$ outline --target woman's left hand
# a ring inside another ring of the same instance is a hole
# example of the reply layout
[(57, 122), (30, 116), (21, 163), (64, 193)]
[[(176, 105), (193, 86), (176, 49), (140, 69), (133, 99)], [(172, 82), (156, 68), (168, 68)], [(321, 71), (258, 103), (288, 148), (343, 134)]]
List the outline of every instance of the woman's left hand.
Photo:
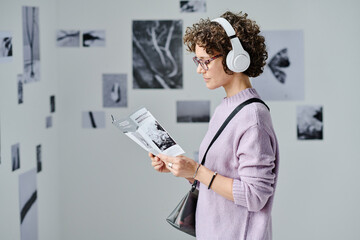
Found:
[(187, 157), (181, 155), (176, 157), (169, 156), (161, 154), (158, 154), (157, 157), (162, 161), (165, 163), (167, 169), (174, 175), (178, 177), (191, 178), (192, 178), (195, 172), (198, 165), (194, 160)]

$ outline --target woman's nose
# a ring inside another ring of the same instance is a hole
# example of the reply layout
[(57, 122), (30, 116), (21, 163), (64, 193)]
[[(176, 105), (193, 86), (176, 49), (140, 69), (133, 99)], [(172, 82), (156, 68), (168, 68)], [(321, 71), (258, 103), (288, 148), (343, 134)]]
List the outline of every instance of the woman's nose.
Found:
[(198, 64), (197, 69), (197, 73), (199, 74), (201, 74), (206, 71), (202, 68), (201, 64)]

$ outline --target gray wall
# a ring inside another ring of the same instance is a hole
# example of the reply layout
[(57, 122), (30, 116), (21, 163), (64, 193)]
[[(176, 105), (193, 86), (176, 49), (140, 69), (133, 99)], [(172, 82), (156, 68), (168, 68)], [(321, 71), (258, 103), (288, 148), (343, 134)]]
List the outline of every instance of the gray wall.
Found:
[[(357, 104), (360, 100), (357, 90), (360, 86), (357, 74), (360, 33), (359, 28), (359, 1), (279, 1), (237, 1), (233, 0), (207, 1), (207, 13), (179, 14), (179, 1), (109, 1), (14, 1), (2, 0), (0, 12), (0, 30), (11, 30), (14, 36), (14, 59), (12, 63), (0, 64), (1, 134), (2, 162), (0, 166), (0, 239), (20, 239), (18, 216), (18, 174), (35, 167), (34, 147), (40, 142), (43, 146), (43, 171), (38, 175), (39, 209), (39, 239), (93, 240), (98, 239), (192, 239), (170, 227), (164, 220), (190, 186), (187, 182), (167, 174), (158, 174), (152, 169), (146, 153), (111, 124), (110, 113), (120, 118), (145, 105), (191, 157), (198, 147), (207, 129), (207, 124), (176, 124), (176, 100), (211, 100), (211, 113), (225, 95), (222, 89), (210, 91), (204, 85), (200, 76), (196, 74), (191, 55), (184, 51), (184, 88), (180, 90), (132, 90), (132, 55), (131, 26), (132, 20), (183, 19), (183, 30), (202, 17), (216, 17), (226, 10), (245, 11), (265, 30), (287, 30), (300, 29), (304, 30), (305, 52), (305, 100), (285, 102), (269, 101), (275, 129), (280, 143), (281, 157), (280, 173), (273, 213), (274, 240), (300, 239), (359, 239), (360, 190), (358, 186), (359, 150), (359, 125), (360, 115)], [(42, 81), (25, 85), (25, 104), (19, 107), (16, 102), (16, 75), (22, 71), (21, 5), (40, 6), (40, 31), (41, 37)], [(298, 141), (296, 135), (296, 106), (305, 104), (324, 105), (324, 141)], [(106, 48), (55, 48), (55, 33), (57, 29), (106, 29)], [(128, 108), (111, 109), (102, 107), (102, 73), (124, 73), (128, 75)], [(81, 111), (97, 110), (106, 111), (106, 129), (89, 130), (81, 128)], [(54, 128), (44, 129), (44, 118), (48, 113), (48, 97), (51, 93), (56, 95), (57, 111), (54, 116)], [(20, 170), (11, 173), (11, 145), (17, 142), (21, 144), (22, 165)]]
[[(20, 239), (19, 187), (19, 175), (36, 167), (36, 145), (42, 144), (42, 171), (37, 174), (37, 188), (39, 239), (60, 239), (59, 190), (59, 122), (60, 112), (50, 113), (50, 95), (58, 96), (58, 82), (56, 50), (54, 43), (54, 30), (56, 26), (56, 4), (54, 0), (44, 1), (18, 1), (2, 0), (0, 4), (0, 31), (12, 31), (13, 43), (13, 60), (9, 63), (0, 63), (0, 96), (1, 142), (0, 187), (0, 240), (15, 240)], [(24, 103), (18, 106), (17, 91), (17, 74), (23, 74), (23, 48), (22, 19), (22, 6), (38, 6), (40, 10), (39, 18), (40, 34), (40, 41), (41, 81), (30, 83), (23, 86), (24, 92)], [(20, 143), (20, 168), (13, 172), (11, 162), (11, 145)], [(51, 114), (53, 118), (53, 128), (45, 129), (45, 118)]]

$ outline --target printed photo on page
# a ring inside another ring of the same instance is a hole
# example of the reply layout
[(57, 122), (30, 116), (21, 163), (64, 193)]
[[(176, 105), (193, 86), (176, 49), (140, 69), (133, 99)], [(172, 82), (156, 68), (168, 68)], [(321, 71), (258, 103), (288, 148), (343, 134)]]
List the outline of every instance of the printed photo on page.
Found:
[(134, 141), (143, 148), (147, 151), (155, 155), (160, 153), (172, 156), (176, 156), (184, 153), (184, 150), (180, 147), (163, 127), (159, 123), (149, 111), (145, 108), (140, 109), (125, 119), (117, 120), (113, 117), (113, 124)]

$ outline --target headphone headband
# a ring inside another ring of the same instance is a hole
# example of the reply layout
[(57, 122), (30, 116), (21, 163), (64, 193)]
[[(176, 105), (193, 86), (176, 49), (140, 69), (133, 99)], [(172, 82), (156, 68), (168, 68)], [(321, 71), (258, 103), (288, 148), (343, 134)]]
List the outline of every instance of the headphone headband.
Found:
[(231, 25), (226, 19), (222, 18), (217, 18), (210, 21), (214, 22), (218, 22), (224, 29), (228, 36), (229, 37), (236, 36), (236, 35), (235, 31)]
[(230, 39), (231, 43), (234, 44), (234, 43), (238, 46), (241, 48), (239, 49), (233, 47), (233, 50), (237, 52), (237, 53), (241, 51), (245, 51), (242, 46), (240, 42), (240, 44), (237, 44), (237, 41), (241, 42), (240, 41), (236, 35), (235, 31), (231, 24), (224, 18), (217, 18), (210, 21), (215, 22), (216, 22), (220, 24), (223, 28), (225, 31), (227, 35)]

